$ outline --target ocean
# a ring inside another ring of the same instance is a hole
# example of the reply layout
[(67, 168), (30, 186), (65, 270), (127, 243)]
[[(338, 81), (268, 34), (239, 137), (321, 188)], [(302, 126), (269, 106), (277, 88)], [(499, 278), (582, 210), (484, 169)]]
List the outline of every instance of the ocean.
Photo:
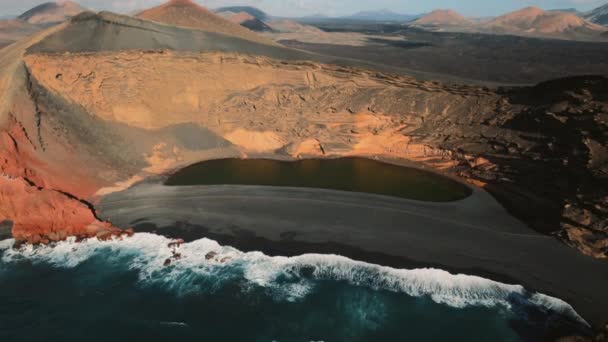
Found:
[(509, 285), (474, 276), (453, 274), (437, 269), (396, 269), (352, 260), (341, 256), (312, 254), (293, 257), (271, 257), (259, 252), (243, 252), (208, 239), (173, 245), (171, 240), (155, 234), (140, 233), (122, 240), (100, 241), (94, 238), (80, 242), (72, 240), (48, 246), (24, 246), (17, 250), (12, 248), (14, 241), (0, 241), (0, 341), (328, 341), (540, 341), (575, 332), (586, 332), (586, 324), (568, 304), (558, 299), (529, 291), (518, 285)]

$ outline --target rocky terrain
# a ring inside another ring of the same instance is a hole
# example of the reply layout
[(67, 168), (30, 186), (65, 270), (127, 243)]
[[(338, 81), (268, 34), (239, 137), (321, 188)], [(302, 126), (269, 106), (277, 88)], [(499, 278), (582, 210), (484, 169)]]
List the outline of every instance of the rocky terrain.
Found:
[[(168, 26), (175, 49), (154, 38), (156, 24), (111, 14), (85, 14), (11, 47), (0, 56), (2, 141), (0, 222), (11, 222), (14, 236), (21, 241), (40, 242), (57, 240), (69, 235), (110, 235), (114, 228), (96, 218), (94, 204), (100, 197), (146, 178), (202, 160), (229, 155), (260, 155), (291, 157), (375, 156), (398, 158), (420, 162), (459, 176), (490, 191), (516, 215), (538, 230), (552, 234), (582, 252), (600, 258), (607, 258), (607, 168), (606, 129), (608, 113), (608, 80), (604, 77), (580, 77), (547, 82), (534, 87), (493, 89), (471, 86), (448, 85), (351, 67), (301, 60), (308, 56), (289, 49), (269, 47), (262, 56), (248, 40), (201, 32), (196, 38)], [(90, 39), (91, 35), (120, 28), (120, 40)], [(215, 43), (225, 46), (229, 41), (235, 52), (213, 52)], [(76, 31), (82, 40), (67, 39)], [(129, 45), (130, 38), (139, 45)]]

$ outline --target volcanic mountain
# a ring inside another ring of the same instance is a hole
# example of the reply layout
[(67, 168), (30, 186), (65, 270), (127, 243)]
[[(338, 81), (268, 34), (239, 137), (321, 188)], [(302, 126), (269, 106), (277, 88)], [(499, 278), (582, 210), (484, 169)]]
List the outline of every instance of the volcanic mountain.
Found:
[(16, 19), (8, 19), (6, 20), (0, 20), (0, 47), (4, 46), (28, 36), (42, 29), (39, 26), (31, 24), (25, 21)]
[(34, 24), (51, 24), (61, 22), (87, 10), (85, 8), (74, 2), (70, 1), (60, 1), (44, 3), (29, 10), (20, 15), (18, 19)]
[(272, 31), (272, 28), (268, 24), (246, 12), (232, 13), (234, 12), (218, 12), (217, 14), (230, 21), (236, 24), (238, 24), (249, 29), (249, 30), (257, 32), (265, 32)]
[(586, 13), (584, 16), (584, 18), (593, 23), (601, 25), (608, 25), (608, 4), (599, 7)]
[(410, 25), (415, 26), (430, 26), (445, 27), (452, 26), (459, 27), (468, 26), (474, 23), (473, 22), (456, 12), (452, 10), (436, 10), (432, 12), (417, 19), (410, 23)]
[(201, 6), (189, 0), (172, 0), (167, 3), (144, 11), (137, 14), (138, 18), (159, 22), (175, 26), (193, 28), (204, 31), (225, 34), (231, 36), (249, 40), (255, 42), (275, 45), (277, 44), (268, 39), (259, 36), (250, 30), (240, 25), (229, 21), (213, 13)]
[(529, 7), (509, 13), (494, 19), (484, 24), (483, 29), (495, 32), (549, 36), (570, 37), (575, 38), (579, 37), (598, 36), (607, 30), (603, 27), (592, 23), (574, 14), (570, 13), (554, 11), (545, 11), (536, 7)]

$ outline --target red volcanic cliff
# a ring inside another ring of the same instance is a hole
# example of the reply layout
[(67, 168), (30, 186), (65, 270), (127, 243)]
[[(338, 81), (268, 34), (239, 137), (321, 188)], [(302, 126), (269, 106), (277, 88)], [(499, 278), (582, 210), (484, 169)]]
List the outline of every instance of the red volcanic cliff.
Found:
[(12, 233), (17, 242), (40, 243), (45, 243), (62, 240), (69, 236), (106, 238), (122, 232), (110, 224), (97, 219), (91, 206), (87, 203), (66, 192), (53, 189), (70, 189), (79, 195), (84, 195), (95, 190), (95, 186), (89, 182), (83, 181), (78, 188), (71, 186), (69, 182), (61, 181), (62, 177), (55, 176), (51, 168), (35, 156), (36, 148), (20, 122), (11, 116), (6, 130), (0, 133), (0, 206), (0, 222), (7, 221), (13, 222)]
[(17, 242), (40, 243), (45, 243), (62, 240), (69, 236), (88, 237), (98, 237), (102, 238), (122, 233), (110, 224), (97, 219), (91, 209), (84, 203), (66, 194), (56, 191), (37, 187), (23, 178), (11, 178), (3, 175), (0, 179), (0, 202), (7, 204), (0, 206), (0, 221), (9, 220), (13, 221), (12, 233)]

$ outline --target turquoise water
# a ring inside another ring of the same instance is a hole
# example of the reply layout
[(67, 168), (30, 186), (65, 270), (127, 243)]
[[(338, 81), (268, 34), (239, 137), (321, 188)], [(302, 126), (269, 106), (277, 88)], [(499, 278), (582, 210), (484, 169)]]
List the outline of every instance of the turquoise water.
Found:
[(165, 183), (170, 186), (189, 185), (223, 185), (227, 184), (317, 188), (379, 194), (417, 200), (440, 202), (453, 201), (468, 197), (472, 193), (468, 187), (452, 179), (431, 172), (413, 168), (398, 166), (364, 158), (341, 158), (339, 159), (315, 159), (295, 161), (282, 161), (262, 159), (224, 159), (207, 161), (184, 168), (170, 177)]
[(51, 247), (26, 247), (20, 250), (10, 249), (11, 241), (0, 242), (0, 341), (353, 341), (537, 341), (552, 338), (559, 331), (583, 328), (583, 324), (569, 305), (557, 299), (526, 291), (521, 286), (507, 285), (476, 277), (452, 274), (434, 269), (400, 270), (354, 261), (340, 256), (310, 255), (288, 258), (267, 256), (258, 252), (244, 253), (206, 238), (170, 248), (170, 240), (153, 234), (136, 234), (133, 238), (117, 241), (63, 242)]

